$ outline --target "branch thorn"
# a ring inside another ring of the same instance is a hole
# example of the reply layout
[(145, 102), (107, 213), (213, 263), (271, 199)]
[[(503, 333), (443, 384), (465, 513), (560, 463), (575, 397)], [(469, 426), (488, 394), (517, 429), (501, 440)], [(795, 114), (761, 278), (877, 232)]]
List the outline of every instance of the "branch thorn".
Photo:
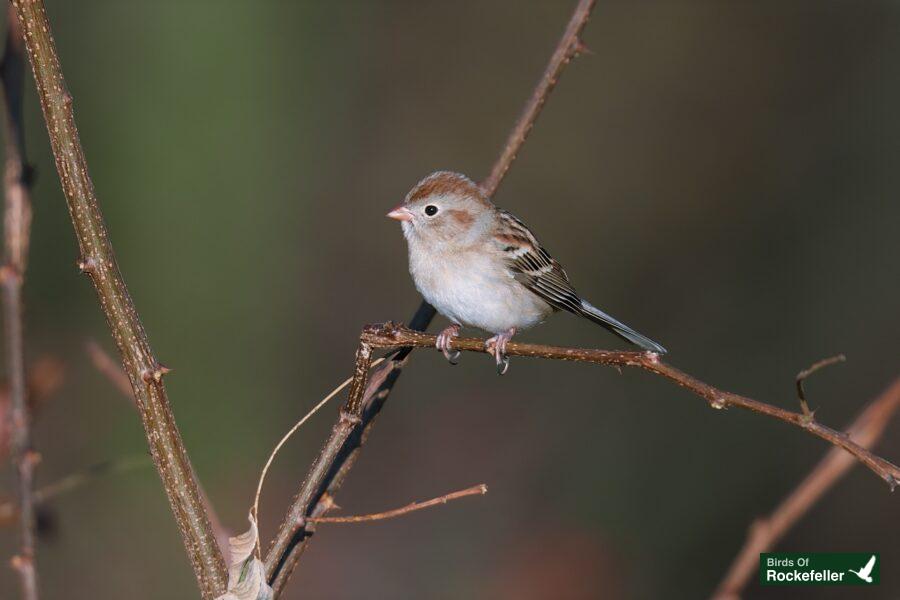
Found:
[(572, 57), (575, 58), (586, 54), (591, 55), (594, 53), (586, 45), (581, 38), (575, 38), (572, 48)]
[(76, 264), (78, 268), (81, 272), (85, 274), (95, 272), (97, 267), (97, 261), (91, 257), (87, 257), (79, 260)]
[(159, 384), (162, 380), (163, 376), (171, 372), (171, 369), (159, 363), (153, 371), (147, 370), (142, 371), (141, 376), (142, 380), (146, 383), (153, 381)]

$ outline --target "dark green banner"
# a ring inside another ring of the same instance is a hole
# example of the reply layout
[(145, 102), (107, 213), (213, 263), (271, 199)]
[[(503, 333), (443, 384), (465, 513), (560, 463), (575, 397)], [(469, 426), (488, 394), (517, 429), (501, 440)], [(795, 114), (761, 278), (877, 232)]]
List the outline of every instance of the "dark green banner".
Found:
[(876, 553), (760, 553), (759, 577), (761, 585), (875, 585), (879, 583), (880, 565), (880, 555)]

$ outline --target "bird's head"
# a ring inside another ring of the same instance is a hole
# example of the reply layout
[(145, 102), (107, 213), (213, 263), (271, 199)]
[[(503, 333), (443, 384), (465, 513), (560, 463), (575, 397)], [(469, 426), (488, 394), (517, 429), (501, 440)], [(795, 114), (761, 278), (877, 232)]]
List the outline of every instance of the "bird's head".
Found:
[(493, 206), (476, 183), (462, 174), (446, 171), (438, 171), (424, 178), (408, 193), (404, 201), (386, 215), (400, 221), (407, 239), (436, 244), (461, 240), (484, 228), (495, 210)]

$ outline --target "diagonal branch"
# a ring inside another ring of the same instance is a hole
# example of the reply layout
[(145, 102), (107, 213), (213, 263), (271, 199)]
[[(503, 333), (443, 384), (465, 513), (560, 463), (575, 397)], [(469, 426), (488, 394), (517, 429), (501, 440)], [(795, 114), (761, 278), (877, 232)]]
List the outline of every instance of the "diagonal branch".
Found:
[[(766, 517), (759, 519), (751, 525), (747, 540), (733, 561), (727, 573), (712, 596), (716, 600), (728, 600), (737, 598), (758, 568), (760, 553), (767, 552), (776, 545), (798, 520), (806, 514), (816, 502), (855, 465), (853, 456), (839, 448), (832, 448), (799, 485)], [(871, 448), (880, 438), (893, 415), (900, 407), (900, 377), (865, 408), (847, 430), (849, 437), (863, 448)]]
[(57, 168), (81, 252), (79, 267), (91, 278), (128, 375), (141, 416), (153, 460), (161, 478), (203, 597), (210, 600), (225, 591), (227, 576), (224, 561), (202, 502), (189, 460), (174, 419), (162, 379), (166, 371), (156, 359), (118, 266), (94, 190), (74, 118), (71, 96), (67, 90), (49, 23), (42, 0), (14, 0), (13, 4), (25, 36), (26, 44)]
[[(342, 439), (343, 429), (336, 425), (331, 437), (326, 442), (325, 449), (332, 448), (337, 444), (343, 445), (335, 455), (322, 453), (312, 467), (312, 471), (319, 469), (321, 460), (331, 458), (328, 473), (312, 496), (307, 498), (301, 493), (295, 500), (265, 558), (267, 577), (277, 596), (292, 573), (309, 540), (309, 532), (305, 531), (302, 520), (291, 520), (296, 516), (319, 517), (325, 514), (333, 504), (332, 500), (355, 463), (376, 419), (401, 374), (411, 349), (403, 348), (373, 374), (372, 381), (378, 385), (370, 385), (364, 400), (360, 424)], [(543, 74), (509, 136), (489, 176), (482, 185), (488, 197), (492, 197), (524, 143), (551, 92), (565, 68), (583, 48), (579, 37), (597, 0), (579, 0), (566, 28)], [(410, 328), (425, 331), (436, 314), (435, 309), (424, 300), (409, 323)]]
[(7, 39), (0, 69), (3, 86), (6, 131), (4, 185), (5, 204), (4, 221), (4, 263), (0, 271), (0, 284), (2, 288), (6, 356), (9, 381), (12, 458), (15, 468), (19, 513), (19, 527), (20, 547), (14, 562), (20, 577), (22, 596), (25, 600), (37, 600), (39, 596), (35, 556), (35, 504), (33, 488), (34, 468), (38, 461), (38, 455), (33, 448), (31, 432), (32, 415), (27, 398), (23, 333), (23, 312), (22, 287), (27, 264), (31, 219), (31, 204), (25, 159), (22, 111), (22, 95), (24, 68), (23, 36), (11, 6), (7, 15)]
[(527, 102), (522, 114), (514, 126), (500, 155), (487, 179), (480, 184), (487, 197), (493, 197), (511, 165), (531, 131), (536, 120), (549, 96), (566, 66), (584, 49), (580, 36), (594, 7), (596, 0), (581, 0), (576, 7), (564, 33), (553, 54), (538, 84)]
[[(511, 342), (506, 347), (507, 355), (591, 363), (619, 367), (637, 367), (666, 379), (688, 390), (707, 401), (712, 408), (721, 409), (734, 407), (749, 410), (796, 426), (848, 452), (888, 483), (892, 490), (900, 480), (900, 469), (892, 463), (873, 454), (846, 434), (827, 427), (804, 415), (714, 387), (660, 360), (657, 354), (649, 352), (628, 352), (573, 348)], [(419, 348), (434, 348), (437, 336), (416, 331), (390, 323), (379, 325), (370, 325), (363, 329), (360, 339), (360, 343), (374, 349)], [(488, 353), (484, 340), (475, 338), (454, 338), (451, 343), (453, 350)]]

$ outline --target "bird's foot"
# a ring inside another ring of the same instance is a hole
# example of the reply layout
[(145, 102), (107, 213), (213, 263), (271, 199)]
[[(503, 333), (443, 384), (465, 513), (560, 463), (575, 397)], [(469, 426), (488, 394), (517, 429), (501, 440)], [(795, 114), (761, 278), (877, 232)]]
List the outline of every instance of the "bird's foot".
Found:
[(458, 336), (461, 328), (460, 324), (452, 324), (439, 333), (435, 344), (436, 348), (442, 352), (444, 356), (451, 365), (456, 365), (461, 354), (459, 350), (451, 350), (450, 345), (453, 339)]
[(515, 326), (503, 333), (498, 334), (490, 338), (485, 341), (485, 347), (488, 353), (494, 357), (497, 367), (498, 374), (503, 375), (507, 372), (509, 364), (509, 358), (506, 354), (506, 348), (507, 344), (517, 331)]

